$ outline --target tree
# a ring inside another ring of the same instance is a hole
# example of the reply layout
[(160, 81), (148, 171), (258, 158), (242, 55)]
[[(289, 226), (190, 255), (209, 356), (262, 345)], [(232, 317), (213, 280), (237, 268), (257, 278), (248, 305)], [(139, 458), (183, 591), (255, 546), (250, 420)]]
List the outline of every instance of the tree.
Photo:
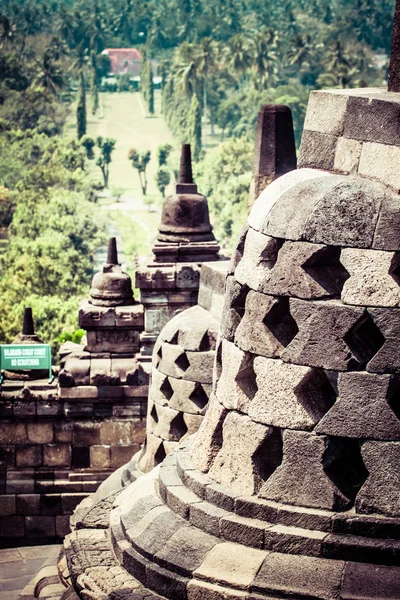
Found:
[(159, 167), (161, 167), (166, 164), (169, 156), (172, 150), (172, 146), (170, 144), (166, 143), (158, 146), (157, 153), (157, 158)]
[(166, 186), (170, 183), (170, 173), (167, 167), (165, 166), (160, 166), (156, 173), (155, 180), (162, 197), (164, 197), (165, 190)]
[(138, 172), (143, 195), (145, 196), (147, 191), (147, 180), (146, 169), (149, 162), (151, 158), (151, 151), (146, 151), (140, 154), (135, 148), (131, 148), (128, 152), (128, 159), (131, 161), (133, 168), (137, 169)]
[(91, 79), (90, 83), (91, 85), (91, 104), (92, 114), (95, 115), (98, 109), (99, 105), (98, 77), (97, 68), (97, 61), (96, 56), (93, 50), (91, 52), (91, 75), (90, 73)]
[(103, 138), (102, 136), (98, 136), (95, 141), (90, 136), (84, 136), (81, 141), (82, 145), (85, 149), (88, 160), (94, 160), (96, 156), (94, 150), (96, 146), (99, 150), (97, 159), (96, 160), (96, 164), (100, 169), (102, 173), (104, 186), (105, 188), (109, 188), (109, 166), (112, 160), (112, 153), (116, 144), (116, 140), (112, 138)]
[(86, 133), (87, 124), (86, 111), (86, 99), (85, 82), (82, 68), (79, 73), (79, 85), (78, 94), (77, 113), (76, 111), (77, 119), (77, 136), (80, 140)]
[(191, 145), (192, 155), (194, 160), (198, 161), (200, 158), (202, 146), (202, 138), (201, 111), (200, 104), (198, 100), (197, 95), (193, 95), (188, 118), (188, 129), (187, 134), (188, 140)]

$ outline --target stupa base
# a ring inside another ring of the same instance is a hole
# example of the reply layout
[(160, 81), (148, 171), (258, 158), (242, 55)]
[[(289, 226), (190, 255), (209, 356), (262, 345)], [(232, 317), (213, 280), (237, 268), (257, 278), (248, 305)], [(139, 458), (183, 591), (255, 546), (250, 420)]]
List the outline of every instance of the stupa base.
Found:
[(400, 598), (400, 520), (356, 515), (352, 512), (338, 513), (279, 504), (251, 497), (243, 497), (215, 483), (194, 468), (190, 461), (187, 442), (158, 467), (120, 492), (112, 494), (95, 505), (77, 524), (77, 529), (66, 539), (65, 548), (72, 585), (81, 598), (103, 599), (123, 597), (130, 600), (149, 598), (165, 598), (176, 600), (254, 600), (283, 598), (338, 599)]

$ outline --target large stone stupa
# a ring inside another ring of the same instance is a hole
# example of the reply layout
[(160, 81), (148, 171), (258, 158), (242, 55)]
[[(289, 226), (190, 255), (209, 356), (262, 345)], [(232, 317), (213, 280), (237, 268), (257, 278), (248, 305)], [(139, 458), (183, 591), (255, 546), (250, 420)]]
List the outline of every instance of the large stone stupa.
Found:
[[(229, 269), (209, 406), (198, 434), (186, 440), (157, 467), (120, 492), (102, 500), (80, 523), (79, 528), (66, 539), (65, 547), (72, 586), (81, 599), (258, 600), (363, 600), (400, 598), (400, 412), (399, 407), (400, 253), (400, 88), (322, 91), (311, 94), (297, 169), (272, 182), (257, 198)], [(397, 14), (394, 50), (398, 44)]]

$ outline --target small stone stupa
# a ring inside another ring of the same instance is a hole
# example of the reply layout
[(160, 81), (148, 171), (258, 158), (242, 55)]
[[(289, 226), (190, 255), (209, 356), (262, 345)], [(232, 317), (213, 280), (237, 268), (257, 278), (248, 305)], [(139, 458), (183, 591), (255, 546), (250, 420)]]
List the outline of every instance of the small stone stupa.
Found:
[[(43, 340), (35, 333), (33, 314), (31, 307), (26, 307), (24, 310), (22, 331), (13, 339), (12, 344), (44, 344)], [(4, 373), (5, 379), (11, 379), (13, 380), (28, 381), (48, 378), (48, 370), (20, 370), (18, 371), (5, 371)]]
[(153, 260), (143, 259), (136, 272), (136, 287), (140, 289), (140, 299), (144, 307), (144, 331), (141, 336), (141, 349), (142, 359), (150, 361), (153, 349), (158, 335), (166, 323), (178, 313), (197, 304), (200, 276), (200, 267), (203, 262), (219, 260), (219, 245), (212, 232), (209, 216), (207, 199), (199, 193), (193, 180), (190, 144), (182, 145), (178, 182), (175, 186), (175, 192), (164, 199), (162, 210), (161, 222), (156, 240), (153, 246)]

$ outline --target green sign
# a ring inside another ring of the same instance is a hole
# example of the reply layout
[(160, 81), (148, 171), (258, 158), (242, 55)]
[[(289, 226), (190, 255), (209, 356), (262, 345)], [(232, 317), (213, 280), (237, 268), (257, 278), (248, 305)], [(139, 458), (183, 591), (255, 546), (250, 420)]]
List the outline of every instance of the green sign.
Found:
[(52, 365), (51, 346), (48, 344), (13, 344), (9, 345), (0, 345), (0, 384), (3, 380), (2, 371), (5, 370), (15, 371), (24, 370), (48, 370), (50, 383), (53, 379), (52, 370)]

